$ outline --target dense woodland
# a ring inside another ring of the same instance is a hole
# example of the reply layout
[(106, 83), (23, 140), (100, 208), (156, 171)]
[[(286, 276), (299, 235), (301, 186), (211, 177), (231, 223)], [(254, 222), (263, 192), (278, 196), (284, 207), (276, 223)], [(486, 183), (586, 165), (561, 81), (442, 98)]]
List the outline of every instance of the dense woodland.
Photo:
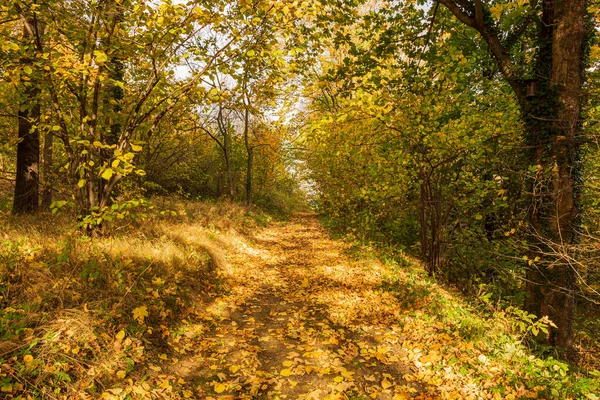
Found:
[[(599, 154), (600, 64), (598, 4), (582, 0), (313, 0), (161, 1), (125, 0), (7, 0), (0, 2), (0, 232), (0, 385), (7, 398), (177, 398), (207, 398), (229, 393), (236, 398), (274, 398), (272, 381), (245, 389), (221, 373), (201, 389), (147, 381), (141, 349), (156, 345), (152, 331), (173, 332), (172, 321), (197, 296), (236, 292), (209, 273), (224, 268), (228, 250), (223, 241), (247, 240), (225, 235), (253, 235), (292, 217), (290, 232), (302, 232), (294, 213), (315, 210), (328, 231), (355, 247), (412, 272), (404, 283), (396, 278), (379, 282), (376, 289), (407, 296), (429, 296), (429, 292), (452, 293), (471, 310), (441, 324), (483, 339), (488, 321), (469, 325), (473, 320), (504, 321), (508, 330), (495, 338), (514, 338), (522, 354), (500, 368), (508, 380), (474, 384), (492, 390), (489, 395), (461, 392), (455, 398), (600, 398), (600, 161)], [(84, 363), (72, 343), (65, 362), (48, 337), (66, 310), (87, 310), (94, 297), (100, 299), (97, 337), (104, 335), (141, 352), (116, 361), (104, 372), (84, 379), (84, 370), (100, 371), (101, 346), (89, 351)], [(292, 391), (289, 398), (454, 398), (417, 385), (405, 393), (391, 384), (394, 373), (384, 372), (376, 393), (361, 389), (342, 369), (336, 388), (306, 397)], [(143, 246), (165, 240), (172, 244), (164, 252), (181, 262), (143, 261), (142, 253), (129, 257), (116, 246)], [(178, 265), (209, 265), (201, 284), (182, 283)], [(496, 340), (474, 363), (509, 350), (508, 339)], [(283, 378), (300, 372), (284, 362)], [(309, 278), (298, 277), (297, 287), (310, 288)], [(213, 327), (215, 317), (202, 314), (203, 322)], [(236, 374), (240, 367), (228, 364), (226, 374)], [(333, 331), (344, 324), (331, 317)], [(129, 376), (129, 390), (117, 382)], [(58, 292), (39, 283), (49, 279)], [(151, 321), (151, 313), (160, 313), (162, 320)], [(531, 361), (532, 369), (515, 366)]]

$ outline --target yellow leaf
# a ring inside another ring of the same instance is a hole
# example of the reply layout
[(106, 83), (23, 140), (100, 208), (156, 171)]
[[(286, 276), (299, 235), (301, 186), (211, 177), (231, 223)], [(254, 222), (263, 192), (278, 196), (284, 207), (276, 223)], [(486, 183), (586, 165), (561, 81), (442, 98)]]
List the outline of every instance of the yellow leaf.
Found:
[(229, 368), (232, 373), (236, 373), (240, 368), (240, 367), (236, 365), (233, 365)]
[(142, 150), (142, 146), (133, 144), (130, 144), (132, 151), (137, 152), (138, 152)]
[(106, 168), (108, 169), (105, 169), (101, 176), (102, 178), (106, 180), (110, 180), (113, 175), (113, 170), (110, 168)]
[(102, 51), (98, 50), (95, 50), (94, 53), (96, 63), (99, 64), (105, 63), (108, 59), (107, 55)]
[(284, 369), (280, 371), (280, 375), (283, 376), (288, 376), (292, 375), (292, 371), (289, 369)]
[(143, 387), (139, 386), (134, 386), (133, 388), (133, 392), (137, 393), (135, 394), (141, 394), (139, 395), (145, 396), (149, 394)]
[(112, 168), (117, 168), (119, 166), (120, 160), (116, 159), (117, 160), (113, 160), (113, 162), (111, 164)]
[(293, 362), (289, 360), (284, 361), (282, 364), (284, 367), (289, 367), (293, 365)]
[(31, 364), (29, 363), (33, 362), (33, 358), (34, 360), (33, 356), (28, 354), (23, 357), (23, 360), (26, 365)]
[(191, 398), (193, 396), (193, 392), (190, 390), (183, 390), (183, 397), (186, 398)]
[(83, 188), (85, 185), (86, 181), (85, 179), (81, 179), (81, 181), (80, 179), (77, 186), (80, 188)]
[(149, 315), (147, 309), (148, 308), (144, 305), (133, 310), (133, 318), (139, 322), (144, 324), (144, 318), (148, 316)]
[(343, 377), (342, 376), (338, 376), (334, 378), (334, 381), (337, 383), (339, 383), (343, 381)]
[(116, 375), (118, 379), (122, 379), (126, 376), (126, 372), (123, 370), (119, 370), (116, 374)]
[(381, 385), (384, 390), (387, 389), (393, 385), (386, 379), (384, 379), (381, 384)]
[(171, 388), (170, 387), (170, 384), (168, 379), (167, 379), (160, 384), (160, 388), (167, 389)]
[(217, 393), (221, 393), (225, 391), (227, 387), (226, 386), (225, 384), (221, 383), (217, 383), (214, 387), (214, 391)]
[(77, 346), (75, 347), (70, 351), (74, 354), (78, 354), (80, 350), (80, 348), (81, 347)]
[(117, 333), (116, 338), (119, 342), (120, 341), (125, 337), (125, 333), (124, 330), (121, 330)]
[(303, 279), (301, 285), (302, 288), (307, 288), (309, 285), (309, 281), (307, 277)]

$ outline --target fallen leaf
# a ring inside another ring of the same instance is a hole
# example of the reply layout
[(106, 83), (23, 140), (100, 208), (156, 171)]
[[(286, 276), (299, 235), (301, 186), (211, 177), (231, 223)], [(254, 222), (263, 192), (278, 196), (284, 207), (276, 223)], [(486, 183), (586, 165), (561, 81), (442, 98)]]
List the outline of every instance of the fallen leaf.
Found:
[(144, 323), (144, 319), (149, 315), (147, 309), (148, 308), (144, 305), (133, 310), (133, 318), (139, 322), (140, 323)]
[(221, 393), (225, 391), (226, 389), (226, 385), (222, 383), (217, 383), (214, 387), (214, 391), (217, 393)]

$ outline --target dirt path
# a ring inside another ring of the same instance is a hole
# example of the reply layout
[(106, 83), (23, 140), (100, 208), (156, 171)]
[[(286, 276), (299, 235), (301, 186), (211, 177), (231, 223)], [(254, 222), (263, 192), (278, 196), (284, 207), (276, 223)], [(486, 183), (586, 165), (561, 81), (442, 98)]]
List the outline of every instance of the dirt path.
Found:
[(195, 398), (262, 399), (282, 398), (293, 399), (401, 399), (413, 397), (424, 389), (403, 379), (411, 371), (402, 361), (402, 329), (395, 324), (399, 307), (396, 300), (390, 293), (377, 289), (384, 267), (376, 262), (354, 261), (343, 254), (345, 244), (330, 239), (313, 214), (302, 214), (294, 217), (289, 223), (272, 226), (243, 241), (239, 239), (228, 244), (228, 264), (222, 273), (222, 287), (204, 310), (197, 311), (204, 319), (204, 325), (192, 324), (181, 328), (179, 344), (174, 347), (182, 356), (172, 358), (168, 371), (193, 384)]

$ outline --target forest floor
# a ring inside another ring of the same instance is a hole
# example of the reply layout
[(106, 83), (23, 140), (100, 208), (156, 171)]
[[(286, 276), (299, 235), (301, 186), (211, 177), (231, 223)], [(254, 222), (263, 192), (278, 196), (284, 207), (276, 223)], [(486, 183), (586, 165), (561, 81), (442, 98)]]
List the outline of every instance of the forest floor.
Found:
[[(355, 246), (329, 236), (314, 214), (295, 214), (289, 221), (249, 222), (241, 210), (231, 212), (215, 206), (187, 207), (179, 220), (166, 219), (144, 224), (124, 235), (88, 240), (53, 232), (36, 222), (11, 232), (12, 217), (0, 222), (0, 233), (15, 240), (10, 246), (5, 242), (2, 262), (14, 258), (13, 267), (0, 283), (3, 310), (0, 321), (0, 385), (5, 398), (91, 399), (184, 398), (211, 399), (462, 399), (575, 398), (598, 389), (597, 380), (570, 372), (565, 363), (535, 358), (521, 343), (529, 324), (520, 330), (513, 315), (489, 311), (489, 304), (471, 305), (425, 277), (419, 265), (412, 259), (378, 257), (372, 248)], [(54, 235), (65, 237), (47, 242)]]

